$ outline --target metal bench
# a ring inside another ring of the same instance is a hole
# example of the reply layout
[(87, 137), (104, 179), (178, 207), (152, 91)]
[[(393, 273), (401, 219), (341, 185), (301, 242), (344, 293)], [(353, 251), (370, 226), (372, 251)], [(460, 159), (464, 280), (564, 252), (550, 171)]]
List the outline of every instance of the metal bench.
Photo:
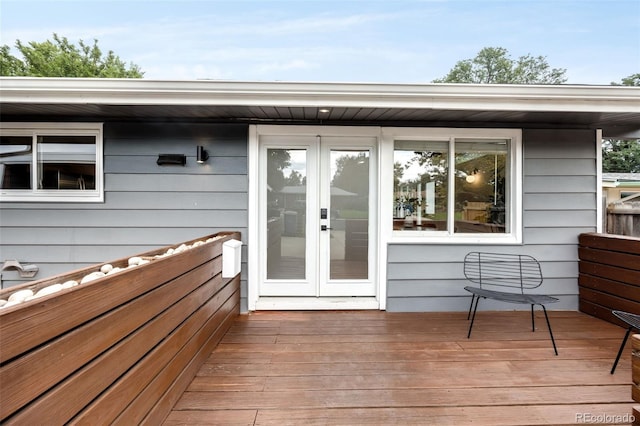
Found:
[(612, 310), (612, 314), (614, 315), (622, 321), (627, 325), (627, 330), (625, 335), (623, 339), (618, 352), (610, 373), (614, 374), (616, 367), (623, 352), (625, 345), (630, 334), (633, 329), (640, 330), (640, 315), (635, 314), (627, 312), (616, 310)]
[(469, 252), (464, 259), (464, 274), (467, 280), (478, 286), (466, 286), (465, 290), (472, 294), (471, 303), (467, 319), (471, 319), (467, 337), (470, 338), (478, 305), (480, 299), (491, 299), (508, 303), (521, 304), (529, 304), (531, 308), (532, 328), (535, 332), (534, 306), (538, 305), (542, 307), (548, 327), (555, 354), (559, 355), (556, 346), (545, 305), (560, 300), (549, 295), (524, 293), (539, 287), (543, 281), (540, 265), (536, 259), (527, 255), (478, 252)]

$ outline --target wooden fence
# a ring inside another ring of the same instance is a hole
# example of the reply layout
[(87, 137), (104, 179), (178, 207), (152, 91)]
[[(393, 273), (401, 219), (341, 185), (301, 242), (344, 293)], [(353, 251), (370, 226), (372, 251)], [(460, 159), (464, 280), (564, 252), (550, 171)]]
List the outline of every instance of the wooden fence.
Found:
[(607, 207), (606, 224), (606, 229), (608, 233), (613, 234), (640, 237), (640, 202), (629, 202), (627, 203), (612, 203)]
[[(135, 256), (146, 261), (133, 268), (126, 268), (130, 258), (110, 262), (124, 270), (49, 295), (0, 309), (0, 424), (160, 424), (239, 313), (240, 277), (222, 278), (223, 242), (241, 237), (238, 233), (221, 233), (184, 243), (191, 248), (169, 255), (158, 257), (174, 249), (169, 247)], [(0, 292), (0, 299), (23, 289), (39, 290), (53, 284), (81, 278), (101, 268), (104, 263), (65, 274), (6, 289)]]
[(622, 310), (640, 315), (640, 238), (606, 234), (587, 233), (579, 236), (579, 310), (610, 322), (624, 326), (625, 325), (611, 314), (611, 310)]

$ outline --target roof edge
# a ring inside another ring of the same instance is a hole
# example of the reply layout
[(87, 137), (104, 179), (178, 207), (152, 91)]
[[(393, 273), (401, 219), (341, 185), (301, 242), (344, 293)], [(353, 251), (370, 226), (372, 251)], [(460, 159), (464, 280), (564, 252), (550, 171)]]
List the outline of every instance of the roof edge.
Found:
[(622, 112), (640, 112), (640, 87), (620, 86), (561, 85), (503, 85), (447, 84), (327, 83), (297, 82), (252, 82), (248, 81), (119, 79), (0, 77), (0, 103), (103, 104), (140, 105), (228, 105), (249, 106), (258, 105), (303, 107), (308, 106), (410, 108), (458, 109), (531, 111)]

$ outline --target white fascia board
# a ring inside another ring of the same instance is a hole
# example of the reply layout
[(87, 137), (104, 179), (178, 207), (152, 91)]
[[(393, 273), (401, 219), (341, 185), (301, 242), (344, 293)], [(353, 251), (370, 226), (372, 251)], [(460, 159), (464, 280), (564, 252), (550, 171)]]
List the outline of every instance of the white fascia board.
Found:
[(0, 81), (0, 101), (8, 103), (99, 104), (110, 105), (174, 105), (319, 107), (412, 108), (425, 109), (575, 112), (640, 112), (640, 87), (619, 86), (529, 85), (421, 84), (317, 83), (275, 82), (234, 82), (205, 80), (193, 81), (165, 81), (138, 79), (91, 79), (2, 77)]

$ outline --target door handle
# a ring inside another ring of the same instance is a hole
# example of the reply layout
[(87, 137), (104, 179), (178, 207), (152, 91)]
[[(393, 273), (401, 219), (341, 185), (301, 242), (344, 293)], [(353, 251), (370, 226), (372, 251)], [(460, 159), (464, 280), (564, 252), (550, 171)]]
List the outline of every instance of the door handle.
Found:
[(325, 231), (333, 229), (331, 228), (326, 225), (321, 225), (321, 231)]

